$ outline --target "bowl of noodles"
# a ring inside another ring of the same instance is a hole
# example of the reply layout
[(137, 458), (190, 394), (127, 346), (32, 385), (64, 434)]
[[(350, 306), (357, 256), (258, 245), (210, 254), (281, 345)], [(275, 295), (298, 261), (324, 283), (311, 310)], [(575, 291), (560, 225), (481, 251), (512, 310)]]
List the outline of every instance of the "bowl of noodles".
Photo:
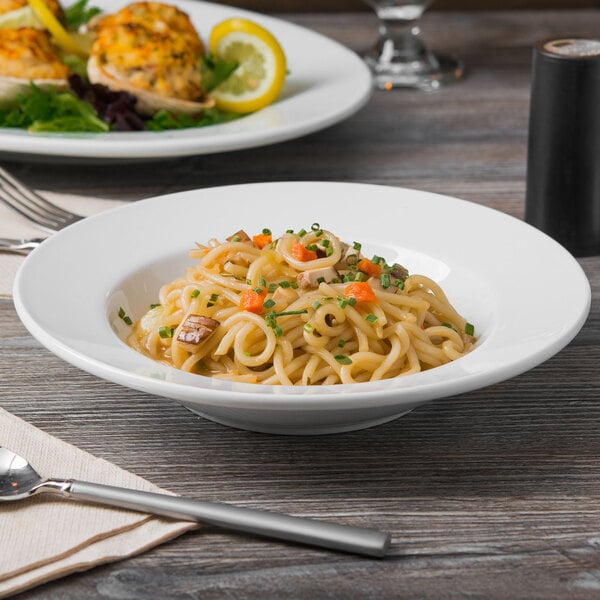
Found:
[[(428, 401), (467, 392), (518, 375), (552, 356), (568, 343), (580, 329), (590, 309), (589, 282), (572, 256), (547, 236), (515, 218), (470, 202), (414, 190), (358, 184), (310, 182), (284, 182), (233, 186), (185, 192), (138, 202), (88, 218), (51, 237), (27, 258), (15, 281), (15, 305), (22, 321), (39, 341), (65, 360), (100, 377), (146, 393), (167, 397), (211, 420), (234, 427), (269, 433), (298, 434), (332, 433), (368, 427), (394, 419)], [(564, 293), (534, 303), (558, 269)]]

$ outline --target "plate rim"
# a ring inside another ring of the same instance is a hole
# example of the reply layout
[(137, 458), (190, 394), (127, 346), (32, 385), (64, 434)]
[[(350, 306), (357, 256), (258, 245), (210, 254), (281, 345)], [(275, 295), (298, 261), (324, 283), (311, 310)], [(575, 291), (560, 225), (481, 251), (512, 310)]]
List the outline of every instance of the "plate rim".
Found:
[[(282, 395), (276, 392), (288, 386), (267, 386), (276, 389), (272, 394), (265, 396), (261, 384), (239, 384), (222, 390), (209, 386), (192, 386), (160, 380), (153, 382), (152, 390), (148, 390), (148, 376), (126, 373), (113, 366), (81, 354), (63, 341), (54, 338), (31, 316), (22, 293), (23, 280), (29, 267), (51, 244), (61, 243), (61, 235), (67, 235), (69, 229), (91, 227), (97, 218), (110, 219), (111, 215), (126, 210), (144, 210), (144, 206), (183, 199), (200, 190), (191, 190), (158, 196), (111, 209), (78, 223), (55, 235), (28, 256), (19, 270), (14, 284), (14, 300), (18, 315), (32, 335), (52, 352), (74, 365), (99, 377), (139, 390), (175, 399), (182, 399), (172, 395), (174, 387), (179, 391), (187, 391), (191, 401), (197, 400), (205, 404), (247, 409), (249, 403), (260, 401), (260, 407), (265, 409), (298, 410), (305, 408), (330, 410), (342, 405), (347, 408), (363, 407), (366, 400), (377, 406), (401, 405), (402, 396), (418, 397), (425, 401), (467, 392), (512, 378), (542, 363), (566, 346), (585, 324), (591, 305), (591, 286), (581, 266), (566, 250), (550, 237), (517, 218), (493, 208), (449, 196), (407, 188), (363, 183), (308, 181), (290, 181), (286, 182), (260, 182), (216, 187), (201, 190), (206, 193), (236, 191), (241, 189), (282, 186), (345, 186), (391, 190), (403, 194), (416, 194), (461, 204), (519, 225), (569, 260), (575, 274), (581, 279), (585, 293), (578, 316), (561, 336), (545, 346), (543, 352), (531, 355), (518, 363), (509, 363), (491, 372), (495, 375), (490, 378), (489, 372), (478, 372), (445, 382), (449, 393), (430, 395), (441, 386), (438, 381), (393, 390), (400, 398), (393, 397), (387, 389), (370, 389), (371, 383), (329, 386), (335, 390), (320, 391), (310, 387), (311, 392), (304, 397), (300, 391), (285, 397), (286, 407), (281, 407)], [(465, 358), (434, 369), (452, 373), (453, 367)], [(106, 370), (111, 371), (112, 378), (106, 376)], [(342, 394), (351, 388), (352, 394)], [(141, 357), (153, 364), (152, 359)], [(410, 377), (415, 381), (419, 374)]]

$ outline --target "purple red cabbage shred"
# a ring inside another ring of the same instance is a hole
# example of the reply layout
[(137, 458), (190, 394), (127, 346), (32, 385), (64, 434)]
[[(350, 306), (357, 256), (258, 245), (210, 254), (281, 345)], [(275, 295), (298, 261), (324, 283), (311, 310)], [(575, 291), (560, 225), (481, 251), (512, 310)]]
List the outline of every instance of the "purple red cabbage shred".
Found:
[(68, 79), (71, 90), (82, 100), (91, 104), (95, 109), (99, 117), (110, 125), (113, 131), (138, 131), (146, 129), (144, 121), (140, 114), (136, 111), (135, 105), (137, 101), (136, 97), (124, 91), (114, 91), (101, 84), (92, 84), (79, 75), (73, 73)]

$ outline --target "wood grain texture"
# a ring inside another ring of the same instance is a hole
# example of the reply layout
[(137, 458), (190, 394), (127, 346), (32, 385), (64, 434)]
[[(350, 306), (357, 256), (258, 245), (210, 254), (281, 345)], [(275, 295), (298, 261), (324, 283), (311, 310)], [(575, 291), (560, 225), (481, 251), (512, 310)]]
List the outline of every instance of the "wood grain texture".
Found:
[[(188, 534), (134, 558), (56, 581), (21, 595), (21, 599), (60, 598), (65, 600), (174, 598), (202, 600), (240, 598), (264, 600), (287, 598), (394, 599), (592, 599), (600, 596), (600, 257), (579, 259), (593, 287), (592, 311), (584, 328), (569, 346), (539, 367), (501, 384), (428, 404), (397, 420), (376, 428), (333, 436), (279, 437), (229, 429), (196, 416), (171, 401), (103, 382), (59, 360), (40, 346), (21, 325), (9, 300), (0, 301), (0, 402), (3, 407), (44, 430), (180, 494), (390, 530), (395, 541), (389, 559), (373, 560), (205, 529)], [(417, 188), (457, 196), (523, 217), (531, 48), (536, 40), (565, 31), (586, 36), (597, 32), (597, 12), (433, 13), (426, 17), (424, 32), (435, 46), (463, 56), (469, 73), (462, 83), (432, 95), (410, 91), (376, 92), (367, 106), (345, 122), (300, 139), (265, 148), (160, 162), (152, 170), (145, 164), (77, 165), (8, 162), (4, 165), (36, 188), (132, 200), (190, 188), (253, 181), (300, 180), (347, 180)], [(359, 13), (289, 15), (285, 17), (324, 33), (360, 52), (374, 40), (374, 22)]]

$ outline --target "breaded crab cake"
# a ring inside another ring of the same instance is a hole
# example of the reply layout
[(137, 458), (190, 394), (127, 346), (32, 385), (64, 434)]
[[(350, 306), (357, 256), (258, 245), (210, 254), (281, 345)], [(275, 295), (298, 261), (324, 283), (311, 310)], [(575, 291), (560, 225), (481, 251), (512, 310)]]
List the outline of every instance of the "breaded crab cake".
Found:
[(16, 29), (0, 29), (0, 104), (13, 100), (15, 96), (26, 91), (29, 87), (31, 80), (40, 87), (63, 89), (67, 87), (68, 68), (61, 60), (55, 48), (51, 43), (49, 34), (45, 31), (31, 27), (24, 27)]
[(197, 114), (213, 103), (205, 99), (202, 89), (200, 56), (205, 52), (205, 48), (188, 16), (176, 7), (155, 2), (138, 2), (129, 5), (114, 14), (94, 19), (89, 28), (95, 35), (88, 64), (88, 78), (94, 83), (102, 83), (111, 89), (127, 91), (138, 98), (137, 110), (144, 114), (153, 114), (163, 108), (175, 113)]

